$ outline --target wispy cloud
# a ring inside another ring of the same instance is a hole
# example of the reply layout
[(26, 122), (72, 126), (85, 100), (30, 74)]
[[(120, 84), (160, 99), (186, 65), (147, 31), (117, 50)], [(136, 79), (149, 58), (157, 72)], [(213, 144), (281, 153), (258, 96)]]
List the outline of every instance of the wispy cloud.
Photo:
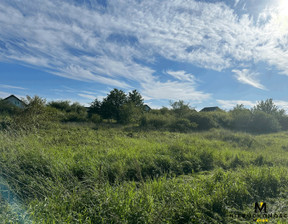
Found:
[(153, 85), (149, 84), (144, 84), (142, 85), (143, 91), (143, 95), (147, 97), (147, 99), (161, 99), (180, 100), (184, 100), (196, 102), (201, 102), (210, 98), (211, 96), (210, 94), (201, 92), (202, 91), (197, 91), (194, 85), (186, 82), (182, 82), (172, 81), (162, 82), (158, 81), (153, 83)]
[(9, 89), (14, 89), (25, 90), (27, 89), (22, 87), (10, 85), (0, 84), (0, 88)]
[(95, 100), (97, 97), (93, 95), (85, 94), (79, 93), (78, 95), (84, 98), (90, 99), (91, 100)]
[(258, 73), (252, 72), (247, 69), (237, 70), (235, 69), (231, 71), (236, 74), (235, 75), (235, 76), (238, 81), (244, 84), (247, 84), (259, 89), (266, 90), (266, 88), (261, 84), (260, 83), (258, 79), (257, 81), (257, 77), (260, 75)]
[[(172, 82), (168, 79), (159, 81), (155, 69), (158, 56), (172, 61), (189, 63), (204, 68), (220, 71), (228, 69), (234, 72), (238, 81), (255, 87), (259, 89), (266, 89), (257, 78), (257, 72), (233, 69), (240, 63), (253, 62), (265, 62), (277, 68), (284, 74), (288, 75), (288, 48), (287, 39), (288, 29), (285, 29), (285, 21), (281, 19), (277, 13), (278, 8), (267, 13), (266, 19), (253, 18), (247, 14), (238, 14), (236, 10), (222, 2), (208, 3), (201, 1), (195, 1), (179, 0), (162, 2), (158, 1), (140, 1), (128, 0), (110, 1), (104, 5), (95, 0), (90, 0), (88, 4), (81, 4), (77, 1), (40, 0), (20, 1), (3, 0), (0, 4), (0, 58), (7, 61), (15, 61), (38, 67), (53, 74), (72, 79), (90, 82), (95, 82), (110, 86), (131, 89), (131, 82), (142, 88), (142, 92), (151, 98), (158, 97), (162, 98), (170, 92), (171, 97), (185, 99), (197, 97), (203, 100), (211, 95), (200, 91), (186, 82), (193, 82), (193, 76), (181, 71), (168, 71), (167, 73), (177, 79), (177, 82)], [(240, 2), (235, 0), (235, 6)], [(163, 91), (157, 90), (156, 86)]]
[(178, 80), (183, 81), (193, 82), (193, 83), (195, 82), (195, 78), (192, 74), (188, 74), (188, 73), (182, 70), (180, 71), (176, 71), (168, 70), (166, 73)]

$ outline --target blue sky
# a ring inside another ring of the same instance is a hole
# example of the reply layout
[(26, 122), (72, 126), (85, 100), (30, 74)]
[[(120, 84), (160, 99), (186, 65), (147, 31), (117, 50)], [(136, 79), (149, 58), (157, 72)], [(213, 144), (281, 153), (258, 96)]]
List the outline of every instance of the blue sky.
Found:
[(49, 100), (64, 100), (77, 101), (88, 106), (95, 98), (102, 99), (113, 88), (121, 89), (127, 92), (136, 89), (141, 93), (147, 104), (154, 108), (169, 105), (169, 100), (183, 100), (198, 110), (205, 106), (217, 106), (228, 110), (241, 103), (248, 107), (255, 105), (258, 101), (270, 98), (280, 107), (288, 110), (288, 0), (229, 0), (225, 1), (167, 0), (163, 1), (157, 0), (110, 0), (37, 0), (21, 1), (1, 0), (0, 5), (0, 97), (4, 98), (11, 94), (21, 97), (38, 95)]

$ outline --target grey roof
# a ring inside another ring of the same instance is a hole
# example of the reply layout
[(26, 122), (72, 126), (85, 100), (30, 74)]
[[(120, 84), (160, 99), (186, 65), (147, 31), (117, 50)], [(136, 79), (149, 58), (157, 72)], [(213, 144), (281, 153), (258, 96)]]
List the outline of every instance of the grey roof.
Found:
[(213, 111), (222, 110), (218, 107), (217, 106), (213, 107), (206, 107), (201, 110), (201, 112), (206, 112)]

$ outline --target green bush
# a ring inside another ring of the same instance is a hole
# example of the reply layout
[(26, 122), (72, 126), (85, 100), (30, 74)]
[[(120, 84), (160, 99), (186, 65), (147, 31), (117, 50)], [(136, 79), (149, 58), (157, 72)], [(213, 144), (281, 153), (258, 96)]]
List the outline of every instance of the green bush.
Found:
[(213, 117), (213, 118), (217, 123), (220, 127), (225, 128), (230, 128), (231, 126), (232, 121), (232, 117), (230, 113), (223, 111), (217, 111), (213, 112), (210, 112), (212, 117)]
[(46, 102), (46, 100), (37, 96), (32, 97), (28, 96), (27, 95), (26, 103), (26, 107), (19, 113), (15, 116), (13, 116), (13, 128), (16, 129), (20, 129), (29, 130), (38, 129), (47, 125), (50, 118), (45, 106)]
[[(274, 197), (279, 194), (280, 188), (282, 186), (284, 186), (283, 179), (284, 181), (283, 174), (287, 171), (282, 172), (282, 170), (278, 168), (278, 170), (269, 168), (270, 167), (261, 166), (263, 167), (252, 167), (246, 171), (244, 178), (248, 185), (251, 193), (252, 193), (254, 199), (269, 197)], [(286, 179), (285, 183), (288, 180)]]
[(67, 113), (64, 118), (63, 121), (68, 122), (83, 122), (87, 121), (87, 113), (83, 112), (84, 113), (71, 112), (69, 113)]
[(281, 130), (281, 127), (278, 120), (272, 115), (261, 111), (256, 111), (253, 113), (252, 120), (250, 126), (250, 130), (257, 133), (265, 133), (276, 132)]
[(219, 126), (215, 120), (215, 119), (212, 115), (213, 112), (192, 112), (194, 113), (190, 113), (187, 117), (190, 121), (191, 122), (195, 123), (198, 125), (197, 128), (199, 130), (208, 130), (212, 128), (215, 128)]
[(72, 109), (71, 108), (70, 101), (52, 101), (48, 103), (47, 106), (50, 107), (54, 108), (58, 110), (67, 112), (71, 112)]
[(161, 114), (157, 114), (149, 113), (145, 115), (140, 119), (140, 127), (142, 127), (150, 129), (164, 129), (168, 127), (173, 119), (173, 117), (171, 116), (166, 116)]
[(133, 103), (127, 103), (123, 105), (122, 105), (119, 110), (119, 118), (118, 122), (124, 124), (135, 123), (139, 123), (141, 116), (143, 113), (142, 107), (138, 106), (137, 106)]
[(93, 123), (98, 124), (102, 122), (103, 121), (102, 117), (98, 114), (92, 114), (90, 118), (90, 119)]
[(13, 122), (13, 119), (9, 116), (1, 116), (0, 119), (0, 130), (5, 130), (9, 129), (9, 126), (10, 128)]
[(169, 126), (169, 127), (171, 131), (180, 132), (185, 132), (193, 130), (197, 130), (196, 129), (198, 125), (194, 122), (190, 122), (190, 120), (183, 118), (178, 118), (180, 119), (173, 120)]
[(0, 100), (0, 114), (3, 115), (15, 115), (22, 111), (24, 109), (19, 108), (8, 102), (3, 100)]
[(249, 110), (244, 108), (243, 105), (238, 105), (231, 111), (230, 112), (232, 116), (231, 124), (231, 128), (235, 130), (246, 131), (248, 131), (249, 130), (252, 119), (252, 112)]
[(288, 129), (288, 116), (287, 115), (283, 115), (283, 116), (278, 117), (278, 120), (280, 124), (282, 130), (287, 131)]

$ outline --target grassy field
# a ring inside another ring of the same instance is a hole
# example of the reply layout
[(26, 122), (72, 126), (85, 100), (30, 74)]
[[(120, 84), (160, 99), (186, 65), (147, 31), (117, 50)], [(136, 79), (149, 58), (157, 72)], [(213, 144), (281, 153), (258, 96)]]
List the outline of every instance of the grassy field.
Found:
[[(89, 125), (69, 124), (57, 124), (31, 133), (0, 131), (0, 217), (1, 223), (196, 223), (254, 223), (253, 217), (237, 218), (237, 214), (254, 214), (254, 202), (266, 202), (268, 213), (288, 213), (287, 193), (288, 179), (288, 132), (265, 135), (252, 135), (217, 129), (204, 132), (183, 133), (152, 131), (136, 131), (132, 129), (120, 127), (108, 128), (95, 128)], [(288, 223), (288, 218), (270, 218), (268, 223)]]

